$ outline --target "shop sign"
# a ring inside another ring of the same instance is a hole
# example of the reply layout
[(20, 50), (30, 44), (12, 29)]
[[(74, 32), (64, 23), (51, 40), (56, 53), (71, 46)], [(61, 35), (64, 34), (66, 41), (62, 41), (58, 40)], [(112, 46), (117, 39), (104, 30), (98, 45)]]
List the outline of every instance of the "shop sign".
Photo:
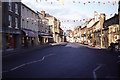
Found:
[(119, 39), (119, 35), (114, 35), (114, 39), (115, 41)]

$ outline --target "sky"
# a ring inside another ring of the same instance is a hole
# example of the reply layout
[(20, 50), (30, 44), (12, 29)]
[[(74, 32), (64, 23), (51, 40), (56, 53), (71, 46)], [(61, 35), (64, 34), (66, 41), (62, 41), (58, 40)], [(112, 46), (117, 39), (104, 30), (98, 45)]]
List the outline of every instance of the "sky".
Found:
[[(40, 11), (44, 10), (47, 14), (48, 13), (53, 16), (60, 20), (61, 22), (61, 26), (63, 30), (72, 29), (72, 30), (76, 27), (81, 25), (85, 22), (80, 20), (93, 18), (94, 16), (94, 11), (97, 11), (100, 16), (101, 13), (105, 13), (107, 16), (106, 15), (106, 20), (114, 16), (115, 13), (118, 14), (118, 0), (22, 0), (22, 2), (32, 9), (36, 11), (42, 12)], [(113, 1), (116, 1), (116, 4), (114, 5), (113, 6)], [(63, 22), (61, 21), (66, 21), (69, 20), (69, 22)], [(74, 23), (74, 20), (79, 20), (79, 21), (75, 21)], [(100, 2), (100, 5), (97, 3)], [(105, 2), (105, 5), (102, 3)], [(72, 2), (75, 1), (75, 3)], [(90, 3), (87, 2), (90, 1)], [(95, 3), (92, 2), (95, 1)], [(107, 2), (110, 1), (110, 3)], [(112, 14), (112, 16), (109, 15)], [(85, 2), (85, 6), (84, 4)]]

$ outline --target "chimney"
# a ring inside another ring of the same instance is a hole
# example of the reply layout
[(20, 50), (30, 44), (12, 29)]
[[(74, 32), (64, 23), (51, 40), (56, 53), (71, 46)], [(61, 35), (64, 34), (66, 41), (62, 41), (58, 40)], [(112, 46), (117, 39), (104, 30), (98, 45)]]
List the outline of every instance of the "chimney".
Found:
[(94, 14), (95, 22), (98, 21), (98, 15), (97, 11), (94, 11)]
[(104, 22), (105, 21), (105, 17), (106, 17), (104, 13), (100, 14), (100, 19)]
[(41, 13), (43, 16), (44, 18), (45, 16), (45, 11), (41, 11)]

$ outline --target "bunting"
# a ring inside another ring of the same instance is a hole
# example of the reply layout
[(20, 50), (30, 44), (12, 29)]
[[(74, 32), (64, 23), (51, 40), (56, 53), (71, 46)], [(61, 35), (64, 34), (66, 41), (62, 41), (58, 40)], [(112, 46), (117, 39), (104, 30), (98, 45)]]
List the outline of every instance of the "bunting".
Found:
[[(61, 21), (61, 23), (70, 22), (83, 22), (81, 21), (85, 22), (86, 20), (86, 22), (90, 20), (91, 19), (95, 20), (93, 19), (95, 18), (90, 18), (88, 19), (83, 19), (77, 20), (79, 19), (75, 20), (77, 19), (71, 20), (67, 20)], [(27, 20), (27, 21), (40, 22), (41, 22), (41, 19), (36, 19), (28, 17), (26, 17), (22, 16), (22, 18)], [(115, 14), (108, 14), (110, 15), (106, 15), (103, 17), (109, 16), (113, 16)], [(45, 25), (47, 22), (48, 21), (45, 21)]]
[[(83, 3), (85, 6), (88, 2), (88, 4), (93, 3), (97, 3), (98, 2), (99, 7), (102, 2), (100, 1), (89, 1), (87, 2), (83, 2)], [(114, 5), (118, 2), (114, 1), (106, 1), (104, 0), (103, 2), (103, 6), (104, 5), (107, 3), (111, 4), (110, 3), (113, 5)], [(75, 3), (81, 3), (80, 0), (78, 1), (73, 0), (72, 2)], [(41, 0), (36, 0), (36, 2), (41, 2)], [(44, 0), (42, 1), (48, 2), (50, 0)], [(62, 4), (64, 5), (64, 0), (62, 0)], [(55, 0), (58, 2), (59, 1), (60, 3), (60, 0)], [(53, 1), (51, 1), (51, 4), (53, 4)]]

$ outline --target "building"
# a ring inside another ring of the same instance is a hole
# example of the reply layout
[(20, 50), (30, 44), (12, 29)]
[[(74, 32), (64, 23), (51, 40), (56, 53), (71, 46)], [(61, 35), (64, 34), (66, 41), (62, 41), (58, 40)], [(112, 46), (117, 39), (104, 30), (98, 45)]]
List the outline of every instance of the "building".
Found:
[(60, 28), (59, 27), (60, 32), (59, 33), (59, 42), (64, 42), (64, 31)]
[(67, 30), (65, 35), (66, 37), (67, 42), (74, 42), (74, 40), (72, 34), (72, 30)]
[(2, 48), (3, 52), (9, 51), (21, 48), (21, 3), (19, 2), (2, 2), (2, 3), (0, 2), (1, 3), (2, 11), (2, 24), (1, 28), (2, 26), (2, 32), (1, 30), (2, 34), (2, 46), (3, 44)]
[(38, 24), (38, 40), (39, 44), (44, 44), (48, 43), (53, 42), (52, 32), (51, 34), (50, 30), (51, 26), (47, 23), (50, 21), (43, 16), (45, 15), (40, 14), (42, 13), (37, 12), (38, 15), (40, 20)]
[(41, 13), (43, 16), (44, 17), (49, 20), (49, 23), (47, 23), (51, 26), (52, 30), (53, 35), (52, 33), (53, 37), (53, 41), (55, 42), (59, 42), (59, 30), (58, 30), (60, 26), (60, 21), (54, 17), (48, 14), (45, 14), (45, 11), (41, 11)]
[(22, 34), (21, 38), (22, 42), (21, 40), (22, 46), (22, 47), (26, 47), (39, 45), (38, 44), (38, 14), (33, 10), (24, 4), (22, 2), (21, 7), (21, 26)]
[(56, 29), (58, 30), (55, 30), (56, 38), (56, 42), (61, 42), (60, 39), (60, 28), (61, 30), (60, 26), (61, 24), (59, 20), (57, 18), (57, 28)]
[(103, 48), (104, 43), (103, 42), (104, 38), (103, 40), (104, 36), (103, 32), (102, 32), (104, 28), (103, 29), (103, 24), (105, 20), (105, 14), (100, 14), (99, 20), (98, 21), (94, 23), (93, 28), (93, 33), (94, 31), (93, 37), (94, 35), (94, 41), (92, 42), (94, 42), (96, 46)]
[(103, 27), (104, 25), (103, 35), (104, 33), (104, 37), (103, 40), (104, 38), (103, 42), (103, 46), (108, 48), (109, 47), (111, 43), (117, 43), (117, 41), (119, 38), (119, 23), (118, 16), (116, 13), (114, 16), (109, 19), (105, 20)]
[(89, 20), (87, 26), (88, 30), (87, 31), (87, 40), (89, 45), (93, 45), (94, 43), (94, 28), (98, 22), (99, 21), (98, 16), (98, 14), (95, 10), (94, 12), (94, 18)]
[(118, 47), (120, 52), (120, 0), (118, 4), (119, 4), (118, 12), (119, 20), (119, 41), (118, 39), (119, 46)]
[[(0, 38), (1, 36), (0, 41), (0, 53), (2, 53), (2, 13), (0, 13)], [(2, 6), (2, 2), (0, 0), (0, 6)], [(0, 7), (0, 12), (2, 12), (2, 7)]]
[(81, 26), (81, 41), (87, 41), (87, 22), (82, 25)]
[(80, 34), (81, 36), (81, 26), (78, 26), (74, 28), (74, 42), (80, 43), (81, 39), (80, 41), (81, 38)]

